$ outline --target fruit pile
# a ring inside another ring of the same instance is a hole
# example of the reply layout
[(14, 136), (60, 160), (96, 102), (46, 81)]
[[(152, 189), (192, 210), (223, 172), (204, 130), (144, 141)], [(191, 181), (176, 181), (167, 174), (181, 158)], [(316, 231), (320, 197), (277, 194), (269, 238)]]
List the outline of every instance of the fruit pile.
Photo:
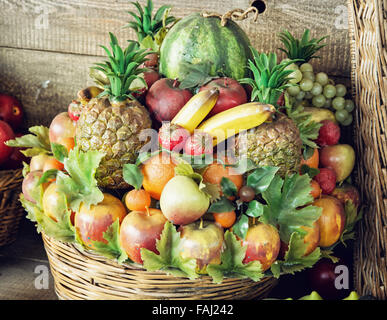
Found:
[[(300, 106), (291, 97), (301, 87), (294, 83), (293, 75), (309, 66), (308, 62), (320, 48), (320, 40), (310, 39), (307, 30), (301, 40), (289, 39), (301, 47), (296, 56), (280, 61), (275, 53), (260, 53), (253, 47), (243, 30), (232, 20), (223, 25), (218, 17), (193, 14), (178, 20), (170, 15), (170, 6), (161, 6), (153, 16), (153, 3), (148, 0), (146, 7), (134, 2), (137, 12), (129, 12), (133, 20), (127, 25), (136, 31), (138, 38), (123, 49), (114, 35), (110, 33), (110, 48), (102, 46), (108, 59), (91, 67), (90, 74), (97, 85), (81, 90), (65, 111), (56, 116), (49, 127), (37, 126), (30, 128), (31, 133), (7, 142), (9, 146), (24, 147), (31, 160), (24, 168), (23, 194), (20, 199), (31, 220), (37, 223), (38, 230), (59, 240), (73, 242), (122, 263), (135, 263), (150, 271), (160, 270), (176, 275), (194, 278), (206, 273), (218, 284), (225, 277), (247, 277), (257, 281), (266, 276), (278, 276), (312, 267), (322, 256), (331, 256), (335, 246), (354, 237), (353, 228), (359, 217), (359, 196), (355, 187), (348, 185), (356, 157), (351, 146), (340, 142), (340, 127), (331, 111)], [(303, 81), (301, 91), (306, 92), (310, 83)]]

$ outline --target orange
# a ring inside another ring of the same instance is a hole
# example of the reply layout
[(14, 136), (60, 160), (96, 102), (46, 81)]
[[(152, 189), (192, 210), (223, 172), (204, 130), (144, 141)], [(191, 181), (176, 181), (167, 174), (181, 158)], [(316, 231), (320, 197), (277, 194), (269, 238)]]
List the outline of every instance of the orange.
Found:
[(128, 209), (132, 211), (145, 211), (150, 206), (151, 202), (151, 197), (149, 193), (143, 189), (138, 190), (134, 189), (127, 193), (125, 197), (125, 203)]
[(56, 169), (61, 171), (64, 170), (64, 165), (56, 159), (53, 157), (49, 157), (45, 162), (43, 168), (43, 172), (45, 172), (52, 169)]
[(235, 211), (229, 211), (231, 212), (213, 213), (214, 220), (222, 227), (225, 228), (229, 228), (235, 223), (236, 219), (236, 215)]
[(301, 166), (305, 164), (306, 166), (307, 164), (310, 168), (314, 168), (318, 169), (319, 165), (319, 152), (317, 148), (315, 149), (313, 154), (309, 159), (305, 160), (302, 155), (301, 162)]
[(313, 181), (312, 179), (311, 184), (312, 189), (310, 194), (312, 195), (314, 199), (320, 198), (322, 191), (320, 186), (314, 179)]
[(75, 145), (75, 141), (73, 137), (66, 137), (68, 138), (63, 138), (59, 139), (58, 143), (62, 145), (66, 148), (68, 152), (73, 149)]
[[(243, 184), (243, 175), (236, 173), (232, 167), (225, 167), (222, 163), (214, 162), (206, 167), (202, 175), (203, 177), (203, 181), (208, 183), (220, 185), (221, 181), (223, 177), (230, 179), (235, 185), (237, 189), (237, 193)], [(230, 164), (226, 158), (225, 164)], [(231, 199), (235, 197), (230, 197)]]
[(143, 175), (143, 188), (149, 193), (151, 197), (160, 201), (161, 193), (168, 181), (173, 178), (175, 174), (174, 170), (176, 166), (171, 156), (165, 153), (160, 153), (147, 160), (141, 167), (141, 171)]

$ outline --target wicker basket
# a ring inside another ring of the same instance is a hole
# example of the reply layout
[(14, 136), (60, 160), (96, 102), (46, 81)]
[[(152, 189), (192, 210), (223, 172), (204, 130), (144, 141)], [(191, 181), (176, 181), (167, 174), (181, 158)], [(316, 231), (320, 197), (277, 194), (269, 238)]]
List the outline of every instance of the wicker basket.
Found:
[(221, 284), (214, 284), (209, 276), (203, 276), (195, 280), (179, 277), (174, 277), (161, 272), (149, 272), (144, 269), (130, 265), (120, 265), (110, 260), (89, 251), (81, 250), (75, 245), (58, 241), (43, 234), (44, 245), (48, 256), (51, 270), (55, 283), (55, 290), (59, 298), (65, 300), (162, 300), (177, 299), (181, 300), (208, 299), (228, 299), (243, 300), (261, 298), (265, 298), (276, 284), (278, 280), (270, 276), (257, 282), (247, 279), (226, 278)]
[(19, 229), (20, 221), (24, 213), (24, 210), (19, 202), (19, 195), (21, 191), (21, 186), (23, 178), (22, 170), (6, 170), (0, 171), (0, 247), (11, 243), (16, 240), (18, 229)]
[(362, 156), (357, 159), (357, 178), (363, 198), (363, 203), (367, 205), (363, 220), (359, 226), (355, 250), (355, 282), (358, 292), (365, 294), (371, 294), (381, 299), (387, 299), (387, 264), (386, 260), (387, 248), (387, 112), (387, 53), (386, 49), (387, 41), (387, 0), (349, 0), (350, 33), (352, 44), (352, 73), (353, 91), (356, 101), (357, 109), (355, 131), (357, 150), (357, 154)]

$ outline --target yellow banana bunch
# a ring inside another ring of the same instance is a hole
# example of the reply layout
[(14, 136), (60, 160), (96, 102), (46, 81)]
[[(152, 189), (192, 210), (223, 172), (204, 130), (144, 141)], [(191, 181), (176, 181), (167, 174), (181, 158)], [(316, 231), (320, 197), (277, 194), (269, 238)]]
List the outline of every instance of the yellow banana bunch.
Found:
[(192, 134), (193, 132), (208, 114), (215, 105), (219, 95), (219, 91), (216, 87), (211, 89), (202, 91), (193, 96), (178, 113), (171, 121), (172, 124), (176, 124), (181, 126), (187, 130)]
[(224, 111), (217, 114), (202, 123), (197, 129), (207, 133), (214, 137), (214, 145), (215, 145), (229, 138), (230, 136), (235, 135), (244, 130), (247, 130), (257, 126), (268, 120), (275, 111), (274, 106), (257, 102), (250, 102)]

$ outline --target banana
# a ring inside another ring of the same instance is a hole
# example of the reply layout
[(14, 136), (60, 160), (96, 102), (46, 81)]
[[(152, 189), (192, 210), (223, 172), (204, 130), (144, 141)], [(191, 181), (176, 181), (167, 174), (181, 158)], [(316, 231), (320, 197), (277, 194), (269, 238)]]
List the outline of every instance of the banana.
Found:
[(216, 87), (211, 89), (202, 91), (193, 96), (184, 106), (171, 121), (172, 124), (176, 124), (181, 126), (187, 130), (192, 134), (193, 132), (208, 114), (215, 105), (219, 95), (219, 91)]
[(214, 137), (214, 146), (230, 137), (230, 136), (235, 135), (244, 130), (247, 130), (257, 126), (268, 120), (275, 111), (274, 106), (257, 102), (251, 102), (249, 103), (243, 104), (219, 113), (210, 118), (202, 123), (202, 124), (196, 129), (207, 133)]
[(102, 91), (103, 93), (103, 89), (100, 88), (95, 86), (91, 86), (89, 87), (88, 87), (79, 91), (77, 95), (79, 100), (80, 101), (82, 105), (86, 105), (91, 99), (97, 97)]

